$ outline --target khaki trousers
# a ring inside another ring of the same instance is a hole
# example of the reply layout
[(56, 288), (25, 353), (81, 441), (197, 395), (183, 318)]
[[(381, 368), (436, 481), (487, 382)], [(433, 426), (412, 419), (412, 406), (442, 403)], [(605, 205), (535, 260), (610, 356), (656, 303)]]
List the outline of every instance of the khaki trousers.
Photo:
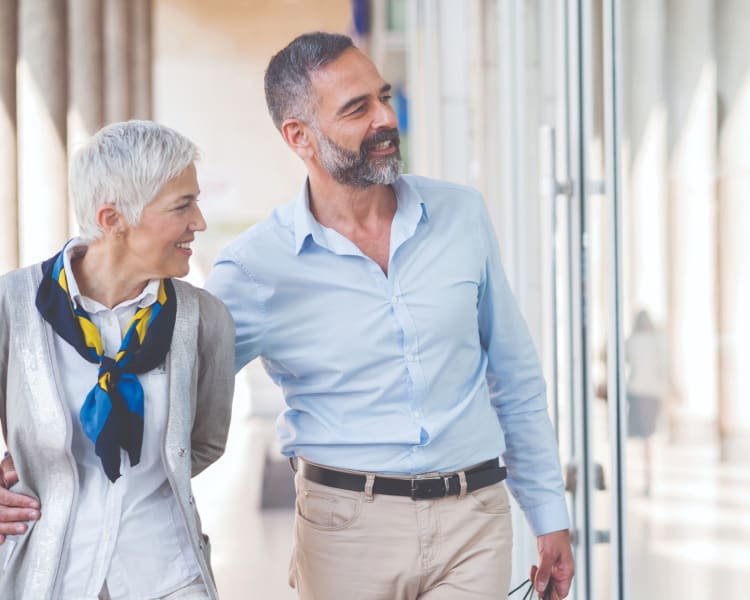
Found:
[(503, 482), (477, 490), (462, 497), (454, 496), (431, 500), (413, 500), (408, 497), (377, 495), (368, 498), (364, 492), (356, 492), (329, 487), (307, 480), (298, 472), (295, 478), (297, 494), (293, 549), (290, 565), (290, 585), (295, 588), (302, 600), (495, 600), (507, 598), (511, 573), (512, 528), (508, 496)]

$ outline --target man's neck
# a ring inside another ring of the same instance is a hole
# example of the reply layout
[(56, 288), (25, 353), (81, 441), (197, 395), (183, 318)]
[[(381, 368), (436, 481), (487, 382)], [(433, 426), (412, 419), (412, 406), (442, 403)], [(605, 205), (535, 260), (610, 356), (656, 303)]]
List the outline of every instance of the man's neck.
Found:
[(329, 181), (316, 180), (311, 177), (309, 181), (310, 210), (318, 222), (345, 235), (347, 231), (373, 231), (390, 226), (396, 211), (396, 200), (394, 190), (388, 185), (373, 185), (366, 188), (356, 188)]
[(379, 265), (383, 272), (387, 274), (390, 251), (390, 230), (397, 206), (395, 193), (391, 186), (383, 185), (375, 185), (365, 188), (355, 188), (338, 184), (329, 180), (317, 180), (311, 176), (308, 181), (311, 213), (321, 225), (332, 229), (348, 239), (360, 249), (362, 253), (369, 257)]

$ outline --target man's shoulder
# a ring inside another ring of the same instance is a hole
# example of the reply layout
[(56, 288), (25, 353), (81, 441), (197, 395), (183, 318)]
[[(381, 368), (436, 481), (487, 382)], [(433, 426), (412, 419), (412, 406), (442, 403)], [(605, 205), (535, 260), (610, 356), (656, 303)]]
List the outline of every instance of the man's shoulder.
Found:
[(247, 228), (238, 236), (227, 244), (221, 252), (219, 258), (227, 260), (237, 260), (246, 261), (254, 256), (260, 258), (271, 250), (275, 253), (286, 248), (293, 252), (294, 228), (293, 214), (294, 210), (294, 200), (274, 209), (270, 215)]
[(482, 201), (482, 195), (480, 191), (470, 186), (453, 182), (411, 174), (405, 174), (401, 178), (405, 184), (417, 193), (426, 203), (437, 201), (462, 201), (467, 200), (472, 201)]

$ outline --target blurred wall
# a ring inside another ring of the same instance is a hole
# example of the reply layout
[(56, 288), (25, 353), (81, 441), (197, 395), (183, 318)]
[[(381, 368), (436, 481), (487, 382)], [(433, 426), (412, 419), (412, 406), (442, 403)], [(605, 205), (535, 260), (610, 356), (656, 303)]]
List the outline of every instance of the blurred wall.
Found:
[(250, 224), (268, 215), (275, 206), (284, 203), (297, 193), (304, 178), (303, 164), (286, 147), (267, 114), (263, 89), (263, 75), (270, 57), (300, 33), (318, 29), (349, 33), (351, 16), (349, 0), (329, 0), (322, 2), (293, 0), (155, 0), (153, 25), (154, 95), (154, 115), (156, 120), (175, 128), (196, 142), (203, 154), (198, 167), (201, 186), (201, 205), (209, 225), (208, 231), (197, 239), (196, 251), (200, 267), (207, 268), (222, 245)]

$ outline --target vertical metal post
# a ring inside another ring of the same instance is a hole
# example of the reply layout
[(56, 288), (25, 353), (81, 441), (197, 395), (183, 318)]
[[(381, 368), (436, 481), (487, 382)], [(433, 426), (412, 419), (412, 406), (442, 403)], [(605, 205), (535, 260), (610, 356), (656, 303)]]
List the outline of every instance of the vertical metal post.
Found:
[(569, 53), (569, 124), (571, 135), (569, 143), (571, 177), (576, 182), (575, 191), (569, 206), (569, 228), (571, 327), (571, 353), (573, 366), (572, 397), (573, 454), (577, 464), (577, 482), (574, 507), (574, 519), (576, 531), (576, 557), (577, 565), (576, 598), (580, 600), (593, 598), (594, 588), (593, 550), (595, 541), (592, 488), (591, 400), (592, 396), (590, 367), (591, 361), (589, 321), (588, 225), (587, 200), (589, 173), (587, 162), (587, 145), (590, 138), (592, 102), (591, 83), (591, 38), (590, 6), (586, 0), (569, 0), (568, 5)]
[(626, 599), (626, 512), (626, 493), (624, 461), (626, 433), (626, 412), (624, 372), (622, 307), (621, 204), (620, 158), (619, 147), (620, 140), (621, 98), (620, 0), (604, 0), (603, 22), (604, 58), (604, 109), (606, 156), (606, 184), (608, 205), (609, 239), (608, 256), (610, 305), (609, 303), (608, 370), (608, 393), (609, 403), (612, 486), (611, 492), (612, 504), (611, 545), (612, 590), (614, 600)]

